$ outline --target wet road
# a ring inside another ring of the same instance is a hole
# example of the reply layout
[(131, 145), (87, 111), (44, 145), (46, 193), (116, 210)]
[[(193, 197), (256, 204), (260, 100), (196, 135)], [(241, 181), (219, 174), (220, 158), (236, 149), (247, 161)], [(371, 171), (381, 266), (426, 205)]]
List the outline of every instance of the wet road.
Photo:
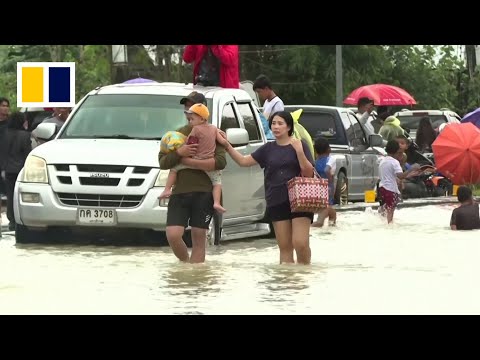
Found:
[(4, 234), (0, 242), (0, 314), (480, 314), (480, 292), (475, 282), (480, 272), (480, 251), (479, 232), (451, 232), (448, 226), (452, 205), (401, 209), (395, 214), (396, 225), (388, 226), (375, 213), (367, 212), (338, 213), (338, 228), (311, 229), (312, 266), (278, 265), (278, 251), (273, 238), (236, 242), (208, 248), (206, 264), (196, 265), (178, 263), (168, 247), (141, 247), (58, 244), (54, 245), (16, 245), (13, 236)]

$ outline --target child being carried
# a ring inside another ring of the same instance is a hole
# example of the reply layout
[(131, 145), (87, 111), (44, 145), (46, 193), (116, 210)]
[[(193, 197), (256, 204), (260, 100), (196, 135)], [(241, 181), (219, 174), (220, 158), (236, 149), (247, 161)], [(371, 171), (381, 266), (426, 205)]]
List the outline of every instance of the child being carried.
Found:
[[(217, 139), (224, 140), (220, 136), (217, 128), (213, 125), (208, 123), (209, 111), (207, 107), (203, 104), (198, 103), (191, 106), (186, 112), (189, 123), (192, 127), (192, 131), (188, 137), (178, 132), (169, 132), (162, 137), (161, 146), (160, 151), (164, 154), (175, 151), (184, 144), (198, 144), (197, 154), (192, 158), (201, 160), (213, 158), (215, 151)], [(212, 181), (213, 191), (214, 209), (222, 214), (226, 209), (221, 206), (221, 170), (207, 171), (206, 173)], [(177, 172), (190, 167), (180, 164), (170, 170), (164, 190), (159, 197), (159, 199), (168, 198), (172, 193), (172, 188), (176, 181)]]

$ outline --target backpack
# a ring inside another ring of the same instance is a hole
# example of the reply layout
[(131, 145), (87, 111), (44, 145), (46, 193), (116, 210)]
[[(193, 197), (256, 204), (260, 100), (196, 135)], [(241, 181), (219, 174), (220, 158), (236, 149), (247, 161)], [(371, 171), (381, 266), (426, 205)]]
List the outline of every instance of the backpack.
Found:
[(199, 71), (197, 76), (195, 80), (196, 84), (206, 86), (220, 86), (220, 62), (218, 58), (213, 54), (209, 46), (207, 52), (204, 56), (200, 63)]

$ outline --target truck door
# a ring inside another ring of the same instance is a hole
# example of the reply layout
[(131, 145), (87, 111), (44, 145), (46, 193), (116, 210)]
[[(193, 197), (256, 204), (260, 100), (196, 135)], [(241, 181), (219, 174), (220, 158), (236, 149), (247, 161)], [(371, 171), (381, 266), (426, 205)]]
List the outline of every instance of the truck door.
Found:
[[(247, 181), (240, 186), (245, 186), (244, 197), (239, 199), (241, 216), (255, 218), (251, 220), (257, 220), (263, 218), (266, 207), (264, 187), (264, 170), (258, 165), (241, 169), (245, 172), (249, 173)], [(250, 154), (265, 144), (266, 140), (264, 135), (263, 128), (259, 127), (259, 120), (258, 113), (252, 105), (252, 101), (237, 100), (236, 107), (240, 120), (240, 125), (244, 127), (247, 131), (249, 136), (249, 142), (246, 148), (246, 154)]]
[(342, 123), (345, 130), (346, 138), (348, 146), (348, 152), (347, 156), (350, 165), (348, 175), (349, 193), (349, 197), (353, 200), (358, 200), (360, 196), (362, 185), (361, 170), (361, 166), (362, 158), (357, 145), (357, 140), (355, 136), (354, 125), (351, 118), (348, 116), (347, 111), (341, 111), (341, 117)]
[[(249, 197), (250, 190), (247, 184), (250, 180), (250, 172), (248, 168), (242, 168), (226, 153), (227, 164), (222, 173), (222, 183), (223, 205), (227, 210), (224, 216), (224, 220), (229, 220), (241, 217), (245, 212), (244, 199)], [(219, 114), (220, 121), (219, 128), (224, 131), (230, 128), (243, 128), (239, 120), (240, 116), (236, 110), (235, 99), (231, 96), (222, 97), (219, 103)], [(248, 144), (234, 147), (243, 155), (248, 154)]]
[(367, 139), (365, 131), (356, 117), (352, 112), (347, 113), (347, 114), (353, 126), (353, 130), (355, 135), (355, 139), (352, 145), (353, 150), (358, 158), (356, 163), (359, 168), (356, 170), (358, 175), (357, 182), (359, 195), (363, 195), (365, 191), (374, 189), (375, 185), (375, 169), (377, 166), (377, 161), (378, 157), (375, 151), (371, 148)]

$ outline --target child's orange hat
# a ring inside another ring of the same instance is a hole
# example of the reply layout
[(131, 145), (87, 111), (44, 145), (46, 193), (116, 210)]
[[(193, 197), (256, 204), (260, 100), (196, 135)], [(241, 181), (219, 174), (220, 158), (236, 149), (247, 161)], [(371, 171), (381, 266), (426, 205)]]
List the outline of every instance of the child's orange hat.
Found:
[(202, 117), (203, 119), (208, 120), (210, 114), (208, 109), (204, 104), (198, 103), (191, 106), (188, 111), (185, 111), (185, 113), (189, 113), (191, 114), (193, 113), (198, 115)]

